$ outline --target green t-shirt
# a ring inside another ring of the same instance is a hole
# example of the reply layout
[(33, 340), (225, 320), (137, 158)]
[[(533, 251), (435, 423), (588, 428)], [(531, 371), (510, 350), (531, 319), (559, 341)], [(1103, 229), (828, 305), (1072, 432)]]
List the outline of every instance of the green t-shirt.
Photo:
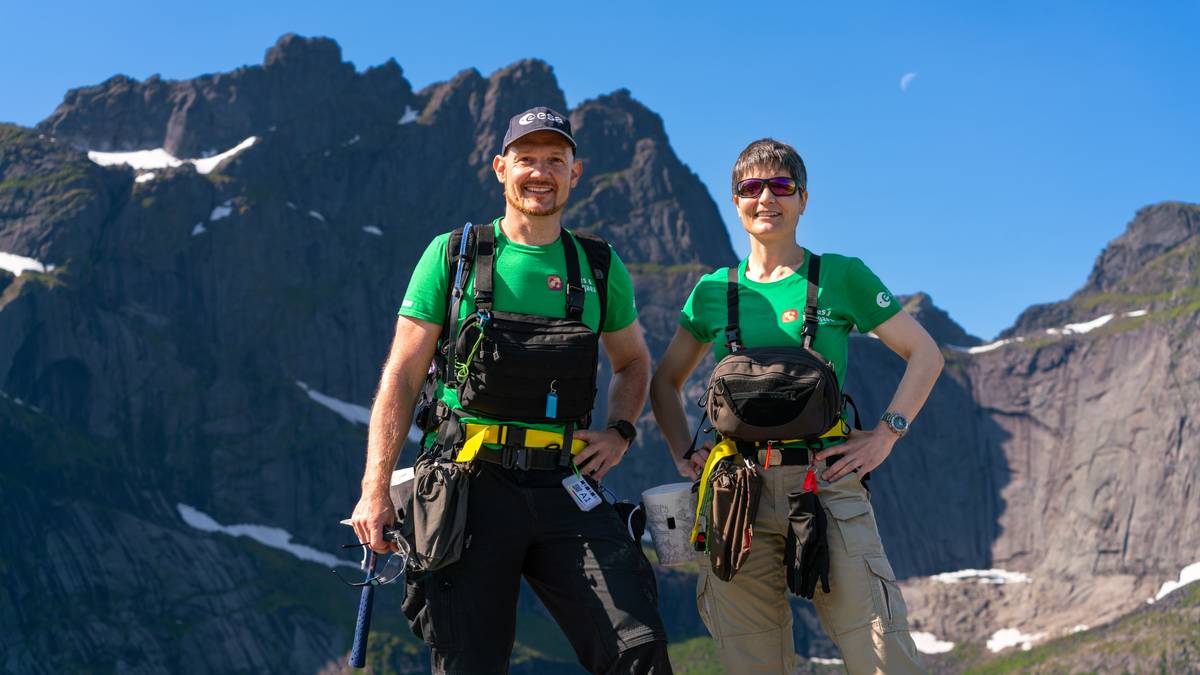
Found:
[[(557, 241), (544, 246), (530, 246), (507, 240), (497, 218), (492, 224), (495, 233), (494, 286), (493, 310), (562, 318), (566, 317), (566, 263), (561, 242)], [(446, 319), (447, 300), (455, 272), (447, 266), (447, 248), (450, 233), (434, 238), (415, 267), (399, 311), (401, 315), (442, 325)], [(622, 330), (637, 319), (632, 280), (626, 267), (614, 250), (611, 257), (608, 279), (606, 317), (603, 332)], [(582, 285), (585, 291), (583, 322), (595, 331), (599, 320), (599, 300), (596, 286), (585, 252), (576, 240)], [(460, 322), (474, 312), (474, 278), (477, 267), (473, 265), (467, 280), (460, 312)], [(563, 425), (526, 423), (465, 416), (463, 422), (490, 424), (501, 423), (560, 432)], [(438, 394), (442, 401), (453, 410), (461, 410), (455, 389), (439, 385)]]
[[(899, 304), (881, 281), (860, 259), (836, 254), (825, 254), (821, 256), (820, 277), (818, 284), (818, 328), (812, 347), (833, 363), (840, 387), (844, 384), (847, 356), (848, 335), (853, 326), (864, 334), (901, 311)], [(742, 342), (747, 348), (773, 346), (801, 346), (804, 308), (806, 304), (808, 252), (795, 274), (774, 282), (757, 282), (746, 278), (746, 259), (739, 264), (739, 325)], [(721, 268), (701, 278), (687, 300), (680, 316), (680, 325), (699, 341), (712, 344), (714, 357), (719, 360), (729, 353), (724, 336), (728, 316), (726, 295), (728, 268)]]

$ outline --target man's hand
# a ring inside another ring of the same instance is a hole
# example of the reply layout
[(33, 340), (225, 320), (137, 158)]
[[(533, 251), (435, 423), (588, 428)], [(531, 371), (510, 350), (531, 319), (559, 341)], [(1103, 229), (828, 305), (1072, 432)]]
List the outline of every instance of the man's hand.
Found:
[(394, 507), (387, 489), (365, 491), (356, 506), (351, 519), (351, 523), (360, 542), (367, 543), (373, 551), (380, 554), (398, 550), (396, 543), (384, 539), (384, 528), (393, 526), (395, 519)]
[(828, 482), (836, 481), (853, 471), (862, 475), (875, 469), (885, 461), (899, 437), (886, 426), (880, 425), (871, 430), (853, 433), (845, 443), (824, 449), (815, 455), (818, 461), (822, 461), (831, 455), (840, 454), (844, 456), (828, 468), (822, 475), (822, 479)]
[(583, 440), (588, 444), (574, 459), (576, 465), (582, 473), (586, 474), (599, 482), (609, 471), (621, 461), (629, 446), (629, 442), (624, 439), (614, 428), (601, 431), (578, 430), (574, 433), (574, 437)]
[(712, 440), (706, 440), (701, 446), (696, 448), (690, 459), (684, 460), (679, 459), (675, 460), (676, 466), (679, 473), (682, 477), (688, 478), (694, 482), (699, 479), (703, 472), (704, 467), (713, 445)]

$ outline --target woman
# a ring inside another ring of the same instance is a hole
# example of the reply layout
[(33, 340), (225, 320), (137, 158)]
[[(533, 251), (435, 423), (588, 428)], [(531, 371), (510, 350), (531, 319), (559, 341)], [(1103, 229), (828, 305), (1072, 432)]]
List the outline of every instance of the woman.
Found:
[[(882, 422), (869, 430), (840, 435), (845, 425), (838, 421), (815, 454), (819, 498), (828, 522), (829, 592), (818, 589), (812, 599), (824, 629), (838, 646), (850, 673), (924, 672), (907, 628), (906, 608), (882, 547), (867, 492), (859, 478), (882, 464), (923, 405), (944, 363), (940, 351), (924, 329), (903, 311), (879, 279), (858, 259), (828, 253), (819, 256), (817, 328), (812, 347), (832, 363), (839, 383), (844, 381), (850, 328), (873, 333), (908, 364)], [(740, 263), (736, 275), (740, 341), (746, 347), (800, 347), (811, 253), (796, 242), (797, 224), (807, 205), (806, 169), (793, 147), (770, 138), (752, 142), (738, 157), (732, 172), (733, 200), (751, 245), (750, 255)], [(812, 463), (810, 450), (794, 445), (757, 449), (762, 485), (749, 556), (730, 582), (720, 581), (704, 564), (698, 587), (698, 605), (703, 621), (716, 640), (722, 664), (729, 673), (761, 672), (793, 673), (795, 666), (791, 613), (787, 598), (784, 552), (789, 527), (787, 494), (799, 490)], [(728, 270), (723, 268), (701, 278), (681, 312), (680, 325), (651, 382), (651, 405), (681, 474), (696, 480), (711, 445), (685, 459), (691, 440), (681, 396), (683, 385), (710, 347), (718, 361), (730, 352), (726, 342)]]

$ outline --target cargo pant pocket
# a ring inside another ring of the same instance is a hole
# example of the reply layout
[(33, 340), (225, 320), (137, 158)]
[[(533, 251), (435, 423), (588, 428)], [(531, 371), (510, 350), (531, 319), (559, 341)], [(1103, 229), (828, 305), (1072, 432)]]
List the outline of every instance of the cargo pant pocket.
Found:
[(454, 602), (454, 581), (445, 575), (430, 573), (406, 584), (406, 597), (402, 607), (413, 634), (432, 647), (444, 650), (454, 650), (456, 644), (456, 608)]
[[(851, 557), (866, 554), (882, 554), (882, 545), (869, 502), (852, 499), (829, 502), (826, 507), (834, 521), (846, 555)], [(836, 544), (831, 536), (830, 544), (831, 548)]]
[(871, 574), (869, 575), (872, 588), (872, 597), (884, 633), (908, 629), (906, 604), (898, 587), (893, 570), (885, 555), (866, 555), (865, 560)]

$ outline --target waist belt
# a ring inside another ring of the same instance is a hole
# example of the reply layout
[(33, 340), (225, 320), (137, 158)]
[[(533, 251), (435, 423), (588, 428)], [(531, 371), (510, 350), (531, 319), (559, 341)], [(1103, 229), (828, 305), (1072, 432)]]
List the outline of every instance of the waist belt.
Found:
[[(501, 465), (506, 468), (546, 470), (569, 464), (562, 451), (563, 437), (561, 433), (507, 425), (465, 424), (467, 441), (456, 457), (457, 462), (467, 462), (477, 459)], [(570, 456), (577, 454), (588, 444), (580, 439), (572, 439)], [(501, 445), (501, 448), (491, 448), (486, 445)]]

